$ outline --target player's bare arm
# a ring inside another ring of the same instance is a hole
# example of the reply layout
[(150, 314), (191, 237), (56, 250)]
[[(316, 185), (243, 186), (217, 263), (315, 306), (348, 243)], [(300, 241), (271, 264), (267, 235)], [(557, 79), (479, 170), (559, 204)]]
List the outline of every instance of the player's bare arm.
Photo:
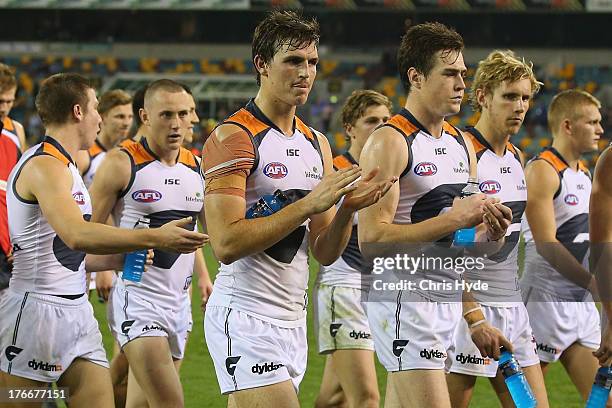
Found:
[(600, 157), (596, 166), (590, 202), (589, 226), (591, 245), (591, 266), (596, 277), (600, 295), (607, 320), (602, 320), (603, 332), (600, 348), (594, 354), (598, 359), (600, 364), (604, 366), (612, 364), (612, 277), (610, 265), (612, 264), (612, 218), (609, 211), (612, 207), (612, 180), (609, 176), (612, 172), (612, 152), (609, 147)]
[[(310, 226), (310, 247), (316, 259), (323, 265), (330, 265), (341, 255), (349, 241), (352, 228), (352, 220), (355, 211), (373, 204), (386, 194), (397, 178), (383, 179), (377, 182), (372, 181), (379, 170), (374, 169), (348, 190), (338, 210), (333, 206), (321, 213), (312, 216)], [(325, 136), (317, 135), (323, 152), (324, 170), (324, 181), (333, 180), (334, 173), (331, 149)], [(329, 193), (338, 193), (330, 189)], [(316, 200), (316, 195), (310, 198)]]
[[(213, 290), (213, 284), (201, 249), (195, 252), (194, 269), (194, 273), (198, 278), (198, 284), (201, 294), (201, 306), (203, 310)], [(199, 215), (200, 224), (203, 232), (206, 232), (205, 214), (203, 209)]]
[(192, 252), (203, 245), (205, 235), (185, 230), (181, 226), (188, 223), (188, 219), (174, 221), (159, 229), (131, 231), (125, 231), (98, 223), (90, 223), (84, 220), (82, 215), (71, 194), (72, 178), (68, 168), (53, 157), (45, 156), (34, 157), (23, 169), (16, 185), (16, 190), (23, 199), (37, 201), (52, 227), (69, 248), (95, 254), (110, 254), (131, 251), (153, 247), (165, 248), (182, 252)]
[[(211, 180), (207, 179), (207, 192), (205, 199), (206, 224), (211, 238), (211, 245), (215, 254), (220, 261), (227, 264), (246, 256), (261, 252), (278, 242), (302, 224), (314, 214), (324, 211), (334, 205), (341, 196), (350, 190), (347, 186), (359, 177), (359, 169), (349, 169), (330, 176), (330, 180), (324, 180), (304, 198), (265, 218), (245, 219), (246, 209), (246, 202), (244, 196), (222, 192), (226, 189), (244, 192), (246, 188), (246, 175), (229, 174)], [(224, 125), (219, 127), (212, 137), (217, 137), (222, 144), (226, 138), (242, 131), (239, 127), (232, 125)], [(222, 190), (210, 192), (210, 185), (223, 186)], [(248, 240), (244, 239), (248, 235)]]
[[(398, 225), (393, 222), (399, 199), (399, 183), (394, 183), (388, 193), (375, 204), (360, 211), (359, 216), (359, 242), (432, 242), (450, 234), (463, 227), (471, 227), (481, 223), (486, 200), (484, 194), (479, 194), (463, 199), (456, 199), (451, 210), (432, 218), (416, 224)], [(375, 131), (365, 145), (360, 158), (360, 163), (365, 175), (378, 167), (379, 171), (374, 180), (388, 179), (400, 176), (408, 163), (409, 155), (406, 143), (398, 132), (388, 127), (384, 127)]]
[(500, 346), (505, 346), (508, 350), (513, 351), (512, 345), (505, 337), (500, 330), (492, 326), (486, 319), (479, 303), (474, 298), (470, 292), (464, 291), (462, 295), (462, 303), (463, 317), (467, 324), (472, 340), (480, 352), (483, 357), (491, 357), (498, 361), (500, 354)]
[(131, 168), (130, 160), (127, 154), (117, 149), (112, 149), (106, 156), (100, 165), (96, 173), (96, 176), (89, 190), (92, 204), (92, 222), (106, 223), (118, 199), (120, 194), (127, 186), (130, 180)]
[(554, 169), (547, 163), (542, 160), (537, 160), (526, 167), (525, 172), (528, 195), (527, 205), (525, 211), (536, 245), (536, 251), (562, 275), (576, 284), (584, 288), (595, 289), (595, 282), (591, 275), (570, 253), (556, 238), (557, 229), (554, 214), (553, 201), (554, 195), (559, 186), (559, 178)]

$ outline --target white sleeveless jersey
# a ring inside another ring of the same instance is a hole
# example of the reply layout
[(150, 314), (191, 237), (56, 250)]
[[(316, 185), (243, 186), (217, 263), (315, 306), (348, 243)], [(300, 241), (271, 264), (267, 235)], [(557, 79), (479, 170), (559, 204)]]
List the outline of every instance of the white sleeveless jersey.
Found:
[(488, 283), (488, 290), (472, 290), (475, 300), (482, 304), (499, 307), (511, 307), (517, 304), (511, 302), (522, 302), (518, 280), (518, 246), (521, 229), (521, 219), (526, 207), (527, 193), (524, 173), (517, 148), (508, 141), (503, 158), (497, 155), (483, 136), (474, 128), (469, 128), (467, 132), (474, 145), (478, 162), (478, 179), (480, 191), (490, 197), (499, 198), (500, 202), (511, 209), (513, 218), (505, 237), (505, 243), (499, 251), (491, 256), (483, 259), (484, 269), (473, 268), (465, 272), (464, 277), (471, 282), (480, 280)]
[(107, 153), (107, 150), (102, 146), (100, 142), (96, 139), (93, 146), (87, 151), (90, 159), (89, 165), (87, 169), (83, 172), (83, 180), (88, 189), (90, 187), (93, 181), (93, 178), (97, 170), (103, 159)]
[[(358, 229), (357, 225), (358, 219), (357, 212), (353, 216), (353, 224), (350, 238), (347, 246), (340, 257), (329, 266), (321, 266), (317, 279), (318, 283), (333, 286), (339, 286), (359, 289), (363, 287), (362, 282), (362, 272), (364, 269), (364, 261), (358, 245)], [(335, 157), (333, 161), (335, 170), (339, 170), (350, 167), (358, 164), (348, 151), (343, 154)]]
[[(432, 137), (408, 110), (404, 109), (381, 126), (389, 126), (399, 131), (405, 138), (409, 151), (409, 161), (398, 182), (400, 191), (398, 204), (393, 222), (397, 224), (415, 224), (437, 216), (451, 207), (454, 199), (459, 196), (461, 191), (466, 185), (469, 175), (469, 162), (467, 150), (459, 131), (445, 121), (440, 138)], [(441, 268), (437, 266), (420, 269), (414, 276), (419, 277), (427, 282), (438, 283), (452, 283), (454, 289), (454, 282), (461, 277), (455, 270)], [(459, 255), (460, 250), (450, 248), (453, 238), (451, 233), (426, 250), (425, 255), (431, 257), (450, 257)], [(445, 290), (420, 290), (418, 284), (416, 292), (429, 299), (436, 301), (456, 301), (461, 299), (461, 291), (446, 287)]]
[(47, 136), (42, 143), (34, 146), (24, 153), (10, 175), (7, 192), (7, 203), (9, 218), (9, 230), (14, 253), (14, 265), (9, 287), (20, 292), (32, 292), (56, 295), (74, 295), (86, 293), (85, 253), (68, 248), (62, 240), (51, 227), (37, 202), (24, 199), (18, 195), (15, 189), (15, 183), (27, 161), (36, 156), (47, 155), (54, 157), (67, 166), (71, 173), (73, 181), (71, 191), (74, 199), (86, 220), (91, 217), (91, 204), (89, 195), (81, 177), (71, 157), (57, 141)]
[[(180, 149), (177, 163), (173, 166), (164, 165), (150, 149), (145, 138), (138, 143), (132, 143), (122, 148), (123, 152), (127, 153), (130, 158), (132, 166), (130, 183), (122, 193), (113, 211), (114, 218), (119, 227), (132, 229), (140, 218), (149, 219), (151, 228), (159, 227), (169, 222), (190, 216), (194, 219), (187, 228), (195, 231), (197, 218), (203, 207), (203, 181), (200, 171), (200, 164), (194, 155), (184, 148)], [(183, 254), (155, 249), (153, 263), (143, 274), (141, 282), (122, 281), (127, 291), (168, 310), (180, 310), (188, 296), (188, 290), (191, 283), (194, 265), (194, 253)]]
[[(559, 177), (559, 187), (554, 196), (553, 202), (555, 221), (557, 229), (556, 237), (588, 271), (589, 224), (588, 226), (589, 204), (592, 184), (590, 173), (581, 161), (578, 170), (572, 169), (558, 152), (552, 147), (545, 150), (532, 160), (543, 160), (552, 165)], [(562, 299), (579, 301), (584, 299), (588, 294), (586, 290), (570, 281), (558, 272), (541, 256), (537, 253), (534, 240), (525, 216), (523, 220), (524, 238), (526, 243), (525, 254), (525, 271), (522, 278), (523, 284), (551, 293)]]
[[(307, 296), (306, 292), (309, 274), (308, 261), (308, 240), (307, 221), (274, 245), (262, 252), (242, 258), (228, 265), (221, 264), (215, 281), (213, 293), (207, 304), (215, 306), (231, 307), (264, 320), (286, 327), (301, 325), (306, 314)], [(247, 179), (246, 188), (246, 209), (251, 208), (263, 195), (272, 194), (279, 188), (294, 202), (304, 197), (319, 183), (323, 176), (323, 162), (317, 135), (296, 116), (293, 136), (285, 136), (252, 102), (228, 118), (224, 123), (238, 125), (250, 135), (256, 154), (256, 161)]]

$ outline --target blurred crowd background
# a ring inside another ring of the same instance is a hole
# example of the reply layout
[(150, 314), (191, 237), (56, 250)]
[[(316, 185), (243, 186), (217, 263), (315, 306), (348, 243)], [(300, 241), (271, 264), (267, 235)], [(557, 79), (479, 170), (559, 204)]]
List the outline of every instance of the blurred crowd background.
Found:
[[(309, 125), (325, 133), (337, 152), (346, 148), (339, 114), (344, 100), (355, 88), (370, 88), (382, 92), (392, 100), (396, 111), (404, 105), (405, 97), (396, 69), (395, 52), (406, 26), (420, 22), (438, 20), (454, 27), (465, 37), (465, 59), (469, 69), (467, 80), (469, 86), (478, 61), (494, 49), (512, 49), (521, 57), (533, 61), (538, 79), (545, 84), (534, 100), (521, 131), (512, 141), (530, 156), (551, 143), (546, 116), (548, 103), (554, 94), (565, 89), (578, 87), (596, 95), (601, 101), (607, 139), (612, 133), (612, 35), (608, 32), (612, 21), (612, 4), (603, 0), (314, 0), (289, 1), (230, 0), (0, 0), (0, 61), (15, 68), (19, 84), (17, 101), (10, 116), (24, 124), (29, 144), (36, 143), (45, 133), (35, 110), (34, 99), (41, 80), (57, 72), (78, 72), (95, 79), (100, 92), (117, 88), (132, 92), (153, 79), (169, 77), (190, 85), (198, 102), (200, 146), (214, 126), (256, 94), (257, 88), (251, 57), (250, 43), (254, 27), (265, 11), (273, 7), (301, 8), (305, 14), (317, 16), (322, 29), (317, 80), (308, 102), (298, 113)], [(447, 119), (456, 126), (473, 125), (478, 117), (465, 102), (460, 114)], [(610, 141), (601, 140), (602, 147)]]

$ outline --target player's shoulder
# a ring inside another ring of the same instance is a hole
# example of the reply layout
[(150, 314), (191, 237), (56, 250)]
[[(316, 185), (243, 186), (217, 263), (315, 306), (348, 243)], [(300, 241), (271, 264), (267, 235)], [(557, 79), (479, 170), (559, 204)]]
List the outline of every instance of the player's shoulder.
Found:
[(205, 144), (210, 143), (218, 142), (223, 143), (230, 139), (250, 140), (251, 136), (252, 136), (248, 130), (236, 123), (230, 122), (222, 122), (211, 132), (210, 137), (206, 140)]

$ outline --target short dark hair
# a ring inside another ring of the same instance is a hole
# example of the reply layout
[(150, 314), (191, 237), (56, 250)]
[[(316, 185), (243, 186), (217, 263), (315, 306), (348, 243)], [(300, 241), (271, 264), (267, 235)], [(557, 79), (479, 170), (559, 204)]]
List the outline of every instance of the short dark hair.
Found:
[[(276, 10), (269, 13), (264, 20), (259, 23), (255, 29), (252, 42), (252, 61), (258, 54), (265, 63), (270, 63), (275, 55), (283, 46), (287, 46), (291, 50), (303, 49), (313, 43), (318, 46), (320, 36), (319, 25), (315, 18), (305, 18), (301, 15), (293, 11), (280, 11)], [(257, 84), (260, 85), (260, 74), (257, 72)]]
[(43, 81), (36, 99), (35, 104), (39, 115), (44, 125), (48, 126), (53, 124), (60, 125), (67, 123), (73, 111), (74, 105), (80, 105), (85, 110), (89, 100), (87, 93), (87, 89), (94, 89), (92, 83), (86, 78), (78, 74), (72, 73), (59, 73), (48, 78)]
[(144, 100), (145, 94), (148, 88), (149, 84), (147, 84), (136, 90), (132, 98), (132, 109), (134, 121), (137, 130), (142, 124), (139, 113), (140, 109), (144, 108)]
[(435, 56), (438, 51), (453, 52), (461, 52), (464, 47), (463, 38), (454, 29), (450, 28), (439, 22), (428, 22), (410, 27), (403, 36), (397, 56), (397, 63), (402, 83), (407, 93), (409, 93), (411, 86), (407, 72), (409, 68), (413, 67), (420, 73), (427, 77), (435, 65)]

